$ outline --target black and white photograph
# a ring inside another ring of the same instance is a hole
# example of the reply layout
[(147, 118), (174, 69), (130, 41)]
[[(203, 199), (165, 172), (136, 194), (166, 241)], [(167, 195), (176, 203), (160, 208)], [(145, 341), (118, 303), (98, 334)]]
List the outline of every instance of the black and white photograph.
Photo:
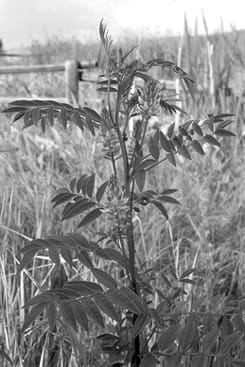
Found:
[(0, 367), (245, 367), (245, 0), (222, 1), (215, 0), (0, 0)]

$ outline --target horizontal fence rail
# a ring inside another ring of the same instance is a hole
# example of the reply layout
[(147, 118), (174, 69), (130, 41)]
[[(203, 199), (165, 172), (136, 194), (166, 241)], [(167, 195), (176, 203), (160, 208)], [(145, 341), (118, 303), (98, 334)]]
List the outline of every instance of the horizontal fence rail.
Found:
[(88, 62), (79, 62), (75, 61), (71, 60), (73, 61), (67, 61), (66, 63), (62, 64), (55, 64), (41, 65), (13, 66), (6, 66), (0, 67), (0, 75), (13, 74), (33, 73), (42, 72), (63, 72), (65, 71), (67, 67), (67, 63), (77, 63), (77, 72), (81, 71), (85, 69), (93, 69), (99, 66), (97, 62), (90, 63)]
[[(65, 87), (65, 95), (64, 101), (75, 105), (79, 105), (79, 81), (82, 81), (82, 74), (83, 70), (87, 70), (96, 69), (98, 66), (98, 62), (89, 62), (85, 61), (69, 60), (62, 64), (35, 65), (8, 66), (4, 66), (0, 67), (0, 75), (8, 75), (38, 73), (51, 73), (62, 72), (64, 73)], [(23, 99), (23, 97), (0, 97), (0, 103), (4, 104), (9, 103), (14, 100)], [(62, 100), (63, 98), (58, 99)]]

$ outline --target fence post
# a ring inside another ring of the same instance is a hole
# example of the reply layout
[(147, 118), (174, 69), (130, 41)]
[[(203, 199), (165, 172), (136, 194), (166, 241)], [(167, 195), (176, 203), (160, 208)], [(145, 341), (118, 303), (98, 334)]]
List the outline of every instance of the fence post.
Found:
[(78, 65), (77, 61), (73, 60), (69, 60), (71, 61), (66, 61), (65, 66), (65, 74), (66, 92), (66, 96), (67, 102), (76, 106), (79, 106), (79, 86), (78, 75)]

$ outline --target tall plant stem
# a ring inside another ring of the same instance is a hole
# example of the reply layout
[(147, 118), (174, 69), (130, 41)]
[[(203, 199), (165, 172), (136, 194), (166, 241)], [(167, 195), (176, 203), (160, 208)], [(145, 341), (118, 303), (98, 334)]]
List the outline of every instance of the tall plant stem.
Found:
[[(133, 201), (134, 187), (135, 183), (133, 179), (132, 183), (130, 195), (130, 197), (129, 218), (128, 219), (129, 223), (127, 231), (127, 240), (129, 256), (130, 265), (131, 285), (132, 290), (137, 294), (138, 294), (138, 290), (136, 274), (135, 253), (135, 245), (133, 227), (133, 220), (132, 216), (133, 208)], [(132, 358), (132, 366), (137, 367), (140, 365), (140, 339), (138, 334), (134, 339), (134, 354)], [(137, 314), (133, 314), (133, 321), (132, 319), (133, 325), (134, 325), (138, 316)]]

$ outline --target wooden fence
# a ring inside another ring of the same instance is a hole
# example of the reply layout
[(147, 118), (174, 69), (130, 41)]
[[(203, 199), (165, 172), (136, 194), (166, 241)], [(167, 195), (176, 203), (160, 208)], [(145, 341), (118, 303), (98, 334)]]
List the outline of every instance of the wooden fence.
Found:
[[(83, 70), (88, 69), (94, 69), (98, 67), (98, 63), (94, 62), (90, 63), (85, 61), (81, 62), (74, 60), (70, 60), (62, 64), (38, 65), (22, 66), (4, 66), (0, 67), (0, 75), (16, 74), (37, 73), (51, 73), (64, 72), (65, 87), (65, 101), (75, 105), (79, 105), (79, 83), (82, 79), (82, 74)], [(5, 104), (17, 99), (23, 99), (23, 97), (13, 97), (0, 97), (0, 104), (3, 103)]]

